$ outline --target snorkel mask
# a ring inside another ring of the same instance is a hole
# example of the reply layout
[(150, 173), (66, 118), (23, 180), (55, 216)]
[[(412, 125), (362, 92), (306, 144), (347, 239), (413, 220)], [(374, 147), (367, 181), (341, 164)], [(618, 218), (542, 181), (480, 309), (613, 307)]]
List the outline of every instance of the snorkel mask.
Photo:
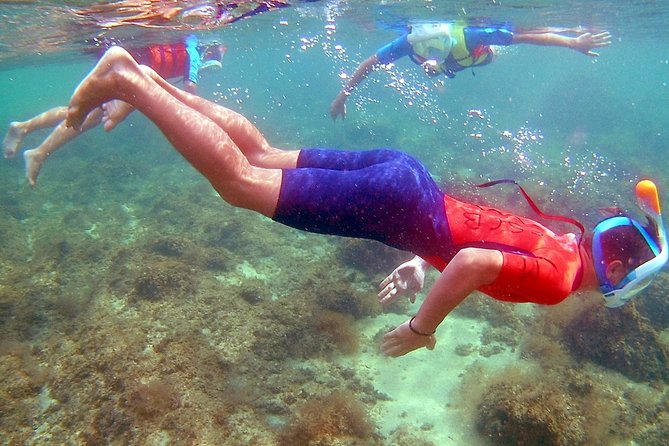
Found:
[[(593, 258), (595, 269), (600, 285), (600, 291), (604, 294), (605, 304), (608, 308), (621, 307), (649, 285), (655, 276), (664, 266), (669, 258), (669, 250), (667, 244), (666, 230), (662, 220), (659, 197), (655, 184), (648, 180), (642, 180), (636, 186), (636, 191), (637, 202), (640, 208), (655, 225), (658, 231), (657, 238), (658, 243), (654, 240), (644, 227), (629, 217), (621, 216), (609, 218), (599, 223), (594, 229), (592, 248)], [(609, 230), (621, 226), (633, 226), (641, 235), (653, 253), (653, 257), (632, 270), (617, 284), (613, 285), (606, 277), (606, 263), (602, 247), (601, 235)]]
[(202, 54), (203, 61), (198, 71), (201, 73), (223, 68), (222, 67), (222, 61), (223, 57), (227, 51), (227, 47), (221, 44), (217, 43), (208, 44)]

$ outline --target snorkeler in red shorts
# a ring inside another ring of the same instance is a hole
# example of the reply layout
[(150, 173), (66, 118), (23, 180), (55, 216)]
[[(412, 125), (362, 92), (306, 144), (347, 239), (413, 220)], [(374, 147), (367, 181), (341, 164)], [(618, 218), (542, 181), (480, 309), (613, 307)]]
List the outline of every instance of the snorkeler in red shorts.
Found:
[[(19, 149), (24, 138), (33, 131), (46, 128), (54, 127), (53, 131), (38, 147), (24, 152), (26, 178), (31, 185), (35, 185), (44, 160), (62, 146), (82, 133), (103, 123), (106, 130), (110, 130), (132, 111), (132, 107), (120, 101), (111, 101), (89, 114), (87, 121), (79, 130), (67, 128), (64, 123), (68, 107), (55, 107), (28, 120), (11, 122), (7, 133), (3, 141), (4, 158), (13, 158)], [(131, 50), (132, 55), (138, 63), (149, 66), (165, 79), (183, 80), (183, 89), (195, 94), (201, 73), (222, 67), (221, 60), (226, 51), (226, 47), (217, 43), (201, 45), (196, 37), (191, 35), (182, 41), (169, 44), (156, 44)], [(97, 56), (102, 57), (103, 52)]]
[[(638, 189), (643, 208), (653, 224), (646, 228), (625, 215), (606, 219), (595, 227), (592, 237), (580, 241), (572, 234), (558, 236), (538, 223), (501, 210), (458, 201), (441, 192), (423, 165), (408, 155), (391, 150), (359, 152), (312, 149), (285, 151), (272, 147), (256, 127), (239, 114), (173, 87), (149, 68), (138, 65), (122, 48), (111, 48), (75, 92), (70, 103), (67, 124), (77, 129), (86, 119), (87, 114), (114, 98), (128, 102), (152, 120), (187, 161), (206, 177), (222, 198), (232, 205), (253, 210), (288, 226), (311, 232), (377, 240), (395, 248), (412, 252), (442, 270), (415, 316), (385, 335), (381, 349), (388, 356), (400, 356), (421, 347), (435, 348), (435, 330), (452, 309), (476, 289), (499, 299), (553, 305), (574, 292), (600, 290), (608, 306), (621, 306), (644, 288), (667, 261), (667, 243), (656, 190), (650, 181), (641, 182)], [(382, 283), (381, 303), (391, 301), (418, 288), (424, 260), (414, 260), (401, 266)]]

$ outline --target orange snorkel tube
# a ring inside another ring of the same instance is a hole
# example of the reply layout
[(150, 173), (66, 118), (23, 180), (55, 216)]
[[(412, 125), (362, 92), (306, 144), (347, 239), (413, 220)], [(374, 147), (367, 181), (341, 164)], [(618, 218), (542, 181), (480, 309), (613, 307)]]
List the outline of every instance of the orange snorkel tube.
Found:
[(656, 185), (650, 180), (642, 180), (637, 183), (635, 190), (638, 204), (643, 211), (648, 214), (654, 214), (661, 217), (661, 211), (659, 199), (659, 196)]

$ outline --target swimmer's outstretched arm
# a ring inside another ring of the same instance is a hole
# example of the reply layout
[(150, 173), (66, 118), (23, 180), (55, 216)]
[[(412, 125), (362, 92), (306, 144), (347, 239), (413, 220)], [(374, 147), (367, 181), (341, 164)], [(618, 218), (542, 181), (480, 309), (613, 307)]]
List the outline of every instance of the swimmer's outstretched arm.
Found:
[(394, 357), (400, 356), (422, 347), (432, 350), (436, 342), (434, 332), (447, 315), (471, 293), (482, 286), (492, 283), (497, 277), (502, 267), (503, 259), (502, 253), (496, 250), (473, 248), (467, 248), (458, 252), (443, 271), (430, 290), (415, 317), (412, 321), (408, 321), (385, 335), (381, 348), (382, 352), (386, 355)]
[(335, 120), (339, 117), (345, 118), (346, 114), (346, 108), (345, 104), (348, 97), (358, 85), (366, 79), (370, 72), (380, 65), (379, 59), (376, 54), (374, 54), (361, 63), (357, 68), (355, 72), (351, 77), (344, 88), (342, 88), (330, 106), (330, 114), (332, 119)]
[(594, 34), (587, 32), (574, 37), (567, 36), (562, 34), (548, 32), (542, 33), (526, 32), (514, 33), (513, 38), (513, 44), (528, 44), (548, 46), (560, 46), (576, 50), (586, 55), (596, 57), (600, 54), (591, 50), (607, 46), (611, 44), (611, 34), (605, 31)]

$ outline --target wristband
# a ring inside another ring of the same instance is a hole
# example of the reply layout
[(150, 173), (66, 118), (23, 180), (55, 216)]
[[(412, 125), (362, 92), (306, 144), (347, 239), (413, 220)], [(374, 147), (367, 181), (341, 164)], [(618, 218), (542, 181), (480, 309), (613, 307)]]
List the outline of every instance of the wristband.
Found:
[(419, 331), (414, 328), (413, 328), (412, 324), (415, 319), (415, 316), (411, 318), (409, 322), (409, 327), (412, 332), (417, 335), (427, 337), (434, 335), (436, 332), (436, 330), (431, 333), (424, 333)]

